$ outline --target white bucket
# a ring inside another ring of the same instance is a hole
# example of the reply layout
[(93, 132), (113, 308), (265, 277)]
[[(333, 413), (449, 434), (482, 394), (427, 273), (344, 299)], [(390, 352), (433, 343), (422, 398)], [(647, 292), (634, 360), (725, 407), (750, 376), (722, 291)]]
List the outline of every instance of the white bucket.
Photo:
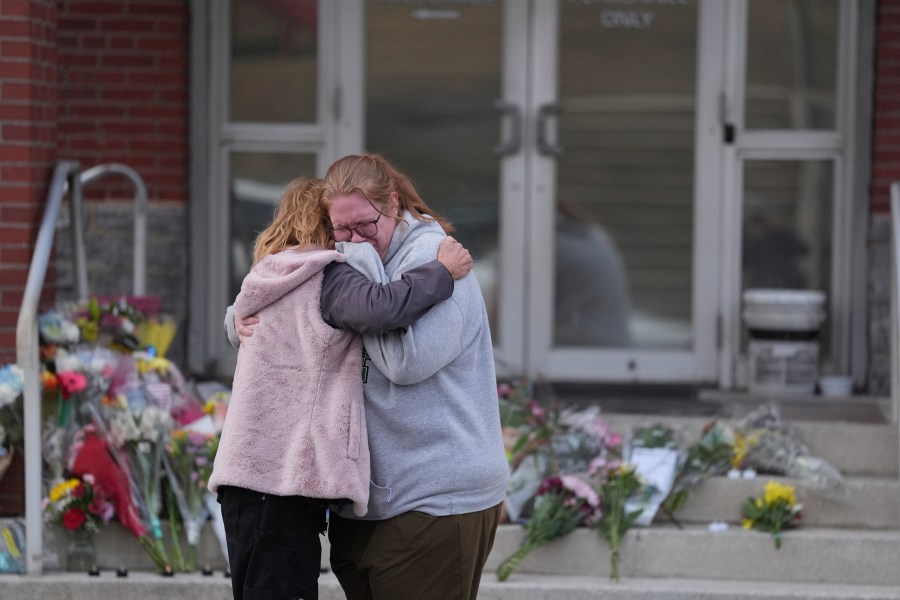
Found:
[(756, 289), (744, 291), (743, 319), (750, 335), (748, 350), (749, 370), (748, 388), (751, 392), (763, 394), (813, 395), (818, 378), (819, 344), (817, 337), (819, 329), (825, 317), (825, 293), (818, 291), (804, 290)]

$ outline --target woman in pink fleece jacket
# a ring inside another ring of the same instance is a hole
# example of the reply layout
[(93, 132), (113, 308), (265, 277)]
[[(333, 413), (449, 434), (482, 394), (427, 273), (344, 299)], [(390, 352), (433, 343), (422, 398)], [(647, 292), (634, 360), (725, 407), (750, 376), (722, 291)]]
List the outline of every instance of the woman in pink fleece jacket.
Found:
[[(360, 335), (339, 318), (342, 302), (351, 303), (355, 315), (368, 306), (367, 332), (408, 326), (434, 304), (452, 295), (454, 277), (463, 277), (471, 267), (471, 256), (453, 240), (439, 251), (441, 262), (410, 278), (385, 285), (373, 283), (347, 265), (343, 256), (334, 250), (326, 215), (320, 210), (318, 180), (298, 179), (287, 186), (272, 223), (256, 238), (253, 267), (244, 280), (233, 310), (236, 319), (258, 314), (260, 322), (240, 346), (229, 409), (209, 485), (223, 506), (234, 598), (316, 598), (321, 552), (319, 534), (324, 530), (326, 505), (330, 502), (350, 503), (358, 516), (366, 513), (370, 471), (362, 388), (363, 352)], [(322, 288), (327, 276), (330, 288), (340, 285), (339, 302), (327, 307), (328, 321), (323, 317)]]

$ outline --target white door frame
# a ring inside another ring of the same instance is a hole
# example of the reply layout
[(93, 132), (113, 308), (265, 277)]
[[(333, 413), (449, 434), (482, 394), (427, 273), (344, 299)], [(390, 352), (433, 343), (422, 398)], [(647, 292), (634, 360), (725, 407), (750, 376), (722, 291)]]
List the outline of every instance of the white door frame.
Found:
[(857, 100), (862, 92), (855, 85), (858, 66), (861, 4), (856, 0), (839, 0), (839, 36), (837, 54), (835, 125), (834, 130), (744, 130), (745, 72), (749, 0), (730, 0), (717, 6), (718, 18), (731, 43), (725, 45), (725, 74), (722, 79), (722, 121), (735, 124), (734, 144), (722, 144), (723, 204), (722, 220), (721, 303), (720, 309), (723, 319), (719, 382), (722, 388), (741, 387), (746, 384), (746, 357), (741, 350), (741, 260), (744, 162), (748, 160), (830, 160), (834, 163), (832, 217), (833, 222), (831, 289), (826, 290), (834, 365), (839, 371), (853, 374), (859, 385), (865, 380), (866, 352), (861, 350), (865, 332), (860, 330), (859, 314), (864, 314), (864, 275), (865, 237), (858, 233), (864, 231), (868, 210), (864, 197), (859, 197), (857, 180), (859, 138), (869, 139), (860, 130), (853, 116), (858, 114)]
[(553, 287), (555, 263), (553, 253), (556, 161), (536, 151), (535, 116), (542, 105), (558, 102), (557, 60), (559, 21), (559, 3), (555, 0), (535, 0), (534, 41), (531, 45), (533, 59), (531, 73), (533, 84), (526, 110), (525, 151), (528, 156), (527, 186), (532, 192), (529, 254), (530, 272), (543, 274), (541, 278), (533, 277), (527, 282), (527, 294), (531, 299), (524, 319), (530, 326), (528, 341), (530, 349), (527, 359), (529, 374), (536, 377), (574, 381), (663, 382), (711, 382), (717, 378), (717, 365), (718, 251), (721, 240), (717, 236), (720, 206), (721, 121), (719, 115), (718, 96), (723, 38), (718, 30), (720, 3), (700, 0), (698, 5), (697, 98), (695, 135), (693, 275), (692, 288), (692, 348), (684, 350), (553, 348)]

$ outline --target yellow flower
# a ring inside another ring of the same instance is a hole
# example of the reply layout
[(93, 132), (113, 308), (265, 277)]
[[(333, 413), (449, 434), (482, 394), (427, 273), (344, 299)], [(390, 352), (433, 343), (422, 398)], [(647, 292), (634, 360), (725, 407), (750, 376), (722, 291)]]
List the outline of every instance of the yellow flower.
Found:
[(765, 484), (764, 489), (763, 498), (766, 505), (772, 505), (780, 501), (784, 501), (788, 506), (792, 506), (796, 504), (795, 488), (787, 484), (782, 484), (774, 481), (770, 481)]
[(217, 402), (213, 399), (208, 399), (204, 405), (202, 412), (207, 415), (213, 415), (215, 411)]
[(50, 502), (56, 502), (69, 493), (73, 489), (79, 485), (80, 481), (77, 479), (71, 479), (55, 485), (50, 491), (49, 496)]
[(165, 374), (169, 371), (171, 362), (167, 359), (162, 357), (154, 357), (154, 358), (147, 360), (146, 359), (138, 360), (137, 365), (140, 373), (145, 374), (150, 371), (156, 371), (161, 374)]
[(753, 523), (752, 519), (747, 518), (743, 518), (742, 521), (742, 528), (745, 529), (751, 529), (753, 525)]

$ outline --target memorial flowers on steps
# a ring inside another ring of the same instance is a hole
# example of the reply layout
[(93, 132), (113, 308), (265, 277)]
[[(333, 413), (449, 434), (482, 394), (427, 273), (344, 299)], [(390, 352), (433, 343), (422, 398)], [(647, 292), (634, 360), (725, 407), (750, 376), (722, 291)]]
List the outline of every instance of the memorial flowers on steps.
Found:
[(802, 504), (797, 503), (795, 489), (792, 485), (780, 483), (775, 481), (768, 481), (764, 487), (763, 493), (757, 498), (749, 498), (742, 506), (743, 519), (742, 524), (745, 529), (754, 529), (772, 534), (775, 548), (780, 549), (782, 545), (782, 531), (796, 526), (801, 518)]

